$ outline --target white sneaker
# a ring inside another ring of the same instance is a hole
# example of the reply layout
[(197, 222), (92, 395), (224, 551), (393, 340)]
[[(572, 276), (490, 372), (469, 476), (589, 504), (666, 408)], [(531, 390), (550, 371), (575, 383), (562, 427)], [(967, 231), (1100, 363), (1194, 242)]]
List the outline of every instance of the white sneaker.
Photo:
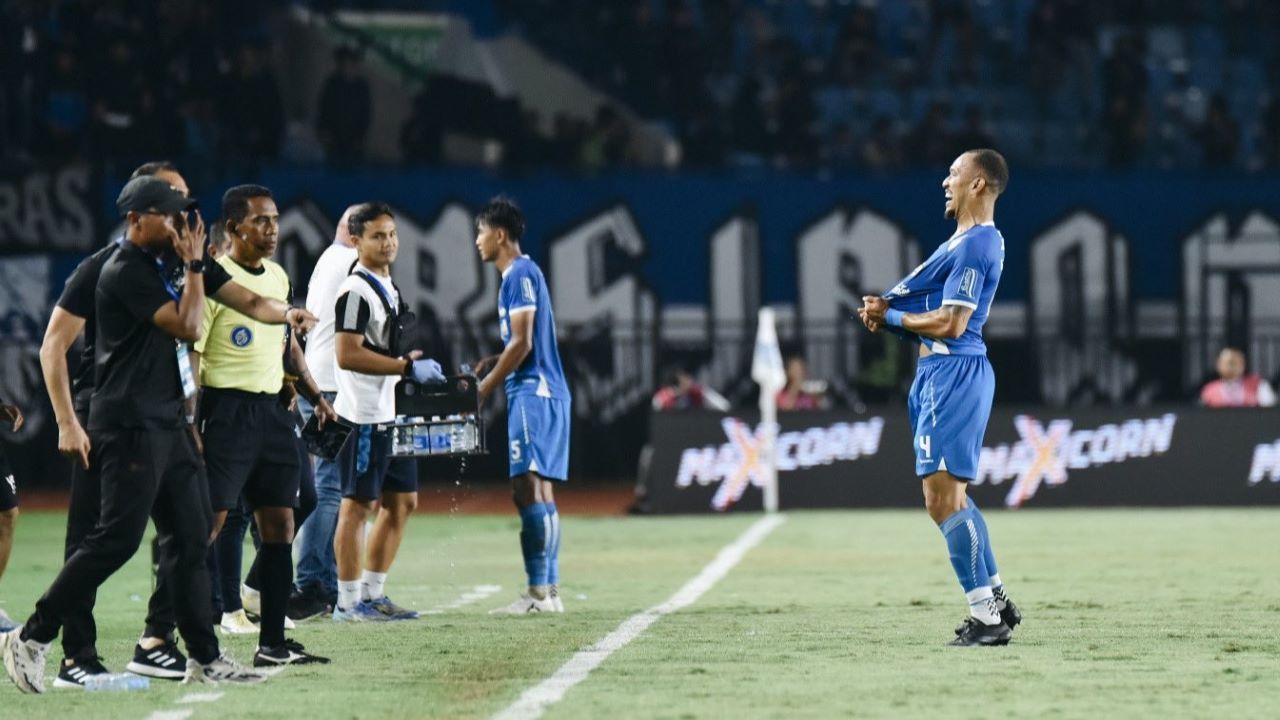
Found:
[(560, 595), (556, 586), (552, 586), (548, 595), (548, 599), (552, 601), (554, 612), (559, 613), (564, 613), (564, 605)]
[(250, 588), (246, 585), (242, 585), (240, 596), (243, 609), (248, 613), (261, 616), (261, 593)]
[(223, 634), (228, 635), (238, 635), (257, 634), (261, 631), (258, 625), (249, 620), (244, 610), (242, 609), (231, 613), (223, 613), (220, 628)]
[(489, 614), (509, 614), (518, 615), (538, 613), (549, 613), (556, 612), (554, 603), (550, 597), (538, 599), (528, 594), (521, 594), (517, 600), (508, 606), (492, 610)]
[[(241, 594), (242, 607), (246, 615), (253, 615), (261, 618), (261, 594), (245, 585), (242, 585)], [(284, 629), (288, 630), (292, 630), (296, 629), (295, 622), (286, 616), (284, 622)]]
[(3, 657), (3, 663), (6, 673), (23, 693), (41, 693), (45, 692), (44, 681), (46, 655), (50, 646), (46, 643), (40, 643), (30, 640), (24, 641), (20, 639), (21, 628), (16, 628), (8, 632), (0, 634), (0, 653)]
[(193, 658), (188, 659), (183, 684), (217, 684), (222, 683), (245, 684), (258, 684), (266, 681), (269, 676), (267, 673), (251, 669), (241, 665), (234, 660), (227, 651), (223, 650), (218, 658), (204, 665)]

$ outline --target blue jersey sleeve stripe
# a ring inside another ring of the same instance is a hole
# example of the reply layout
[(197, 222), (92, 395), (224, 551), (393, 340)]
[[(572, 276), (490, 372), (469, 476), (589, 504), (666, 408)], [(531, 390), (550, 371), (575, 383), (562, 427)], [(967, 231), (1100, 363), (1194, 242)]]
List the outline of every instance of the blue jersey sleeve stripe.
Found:
[(967, 301), (954, 298), (949, 299), (945, 299), (941, 302), (943, 306), (950, 305), (956, 305), (965, 307), (976, 310), (978, 306), (977, 303)]

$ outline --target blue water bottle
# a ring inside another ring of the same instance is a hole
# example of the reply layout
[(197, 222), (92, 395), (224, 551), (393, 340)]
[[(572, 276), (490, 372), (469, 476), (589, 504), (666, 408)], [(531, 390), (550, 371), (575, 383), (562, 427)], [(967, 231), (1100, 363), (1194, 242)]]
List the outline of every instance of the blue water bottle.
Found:
[(102, 674), (91, 675), (84, 680), (84, 689), (89, 692), (124, 692), (144, 690), (149, 689), (149, 678), (129, 673), (100, 673)]

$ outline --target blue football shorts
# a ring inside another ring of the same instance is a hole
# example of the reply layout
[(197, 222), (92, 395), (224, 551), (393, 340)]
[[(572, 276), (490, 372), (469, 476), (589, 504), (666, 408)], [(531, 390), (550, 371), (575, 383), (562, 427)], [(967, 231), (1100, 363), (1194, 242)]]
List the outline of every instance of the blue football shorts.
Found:
[(570, 440), (570, 418), (571, 408), (569, 400), (523, 395), (508, 397), (508, 439), (509, 477), (515, 477), (530, 472), (536, 473), (545, 480), (567, 481)]
[(989, 361), (985, 355), (930, 355), (919, 360), (916, 375), (909, 394), (908, 404), (916, 461), (916, 474), (923, 477), (944, 470), (961, 480), (970, 481), (976, 478), (983, 439), (990, 416), (994, 396), (995, 378)]

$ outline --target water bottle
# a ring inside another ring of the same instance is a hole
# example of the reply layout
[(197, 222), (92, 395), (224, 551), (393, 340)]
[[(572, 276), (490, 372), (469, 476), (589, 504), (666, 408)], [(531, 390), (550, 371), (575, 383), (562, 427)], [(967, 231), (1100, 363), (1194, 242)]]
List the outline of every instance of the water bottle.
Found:
[(430, 453), (430, 440), (428, 426), (421, 424), (412, 427), (412, 454), (417, 455), (425, 455)]
[(451, 439), (453, 448), (455, 452), (473, 452), (477, 446), (477, 435), (475, 426), (469, 422), (463, 421), (454, 425)]
[(451, 432), (452, 424), (444, 423), (431, 426), (431, 454), (450, 454), (452, 451), (452, 443)]
[(129, 673), (102, 673), (87, 677), (84, 682), (84, 690), (91, 692), (123, 692), (143, 690), (149, 689), (149, 678)]

